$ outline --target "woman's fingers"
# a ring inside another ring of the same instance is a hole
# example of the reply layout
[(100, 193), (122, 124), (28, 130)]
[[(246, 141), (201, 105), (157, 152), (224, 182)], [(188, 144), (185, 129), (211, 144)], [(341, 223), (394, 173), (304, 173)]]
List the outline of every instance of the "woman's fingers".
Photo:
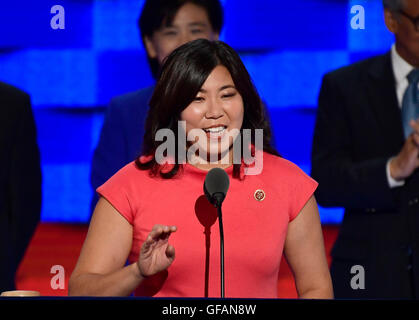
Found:
[(169, 226), (157, 224), (153, 226), (153, 227), (144, 244), (145, 248), (143, 249), (148, 249), (150, 245), (160, 240), (164, 240), (168, 239), (171, 233), (176, 232), (177, 228), (176, 226)]
[(165, 252), (168, 259), (174, 259), (175, 257), (175, 249), (172, 245), (168, 245), (166, 249), (166, 252)]
[(173, 226), (159, 225), (159, 224), (154, 226), (150, 233), (150, 237), (151, 236), (153, 240), (157, 240), (163, 236), (164, 235), (171, 235), (169, 234), (176, 231), (176, 227), (174, 226)]
[(167, 268), (173, 261), (175, 257), (175, 248), (167, 242), (171, 233), (176, 232), (176, 226), (155, 225), (147, 237), (141, 248), (139, 263), (140, 270), (143, 275), (148, 276), (156, 273)]

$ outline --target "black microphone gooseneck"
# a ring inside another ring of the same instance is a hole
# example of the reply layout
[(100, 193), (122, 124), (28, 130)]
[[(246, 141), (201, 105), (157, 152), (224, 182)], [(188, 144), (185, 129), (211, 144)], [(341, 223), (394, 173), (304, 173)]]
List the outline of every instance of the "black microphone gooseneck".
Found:
[(207, 174), (204, 184), (204, 192), (209, 201), (217, 208), (219, 222), (220, 240), (220, 266), (221, 288), (221, 298), (225, 298), (225, 288), (224, 265), (224, 236), (222, 218), (222, 202), (224, 201), (227, 191), (229, 187), (229, 179), (227, 173), (223, 169), (219, 168), (212, 168)]
[(220, 243), (220, 267), (221, 287), (221, 298), (225, 298), (225, 286), (224, 269), (225, 271), (224, 264), (224, 234), (223, 230), (222, 213), (222, 202), (217, 201), (215, 206), (216, 206), (218, 214), (219, 223)]

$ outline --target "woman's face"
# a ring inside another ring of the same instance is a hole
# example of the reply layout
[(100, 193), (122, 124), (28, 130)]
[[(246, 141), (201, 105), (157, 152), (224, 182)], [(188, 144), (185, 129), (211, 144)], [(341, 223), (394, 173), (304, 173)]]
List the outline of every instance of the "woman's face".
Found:
[(230, 149), (236, 136), (238, 135), (243, 123), (244, 109), (242, 97), (236, 88), (228, 69), (222, 65), (218, 65), (210, 74), (197, 94), (193, 102), (188, 105), (181, 113), (181, 120), (186, 121), (186, 131), (187, 137), (191, 134), (199, 133), (199, 139), (196, 138), (191, 141), (196, 143), (206, 156), (214, 154), (219, 155), (224, 153)]
[(161, 66), (166, 57), (174, 50), (180, 46), (190, 41), (202, 38), (210, 40), (218, 40), (218, 34), (214, 32), (205, 9), (192, 3), (187, 3), (179, 8), (170, 26), (165, 26), (154, 32), (151, 38), (146, 37), (145, 40), (146, 49), (150, 57), (158, 60)]

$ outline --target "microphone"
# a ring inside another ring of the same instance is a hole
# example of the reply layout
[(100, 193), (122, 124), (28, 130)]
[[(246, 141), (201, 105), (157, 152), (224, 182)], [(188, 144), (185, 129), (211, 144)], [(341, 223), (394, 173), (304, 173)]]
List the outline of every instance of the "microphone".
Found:
[(229, 187), (229, 178), (227, 174), (223, 169), (219, 168), (213, 168), (207, 173), (204, 184), (204, 192), (208, 200), (216, 207), (221, 207), (221, 205), (224, 200)]
[(221, 286), (221, 298), (225, 298), (225, 291), (224, 268), (224, 238), (222, 218), (222, 212), (221, 207), (224, 200), (226, 196), (229, 186), (229, 178), (227, 174), (223, 169), (219, 168), (212, 168), (207, 174), (204, 183), (204, 192), (206, 196), (210, 203), (214, 205), (217, 209), (219, 221), (220, 239), (220, 264)]

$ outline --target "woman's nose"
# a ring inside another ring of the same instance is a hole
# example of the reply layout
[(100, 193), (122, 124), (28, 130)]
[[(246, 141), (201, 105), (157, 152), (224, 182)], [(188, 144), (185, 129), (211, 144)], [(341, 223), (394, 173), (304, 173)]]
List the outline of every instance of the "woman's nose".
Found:
[(217, 119), (223, 116), (223, 111), (221, 106), (213, 99), (208, 99), (207, 104), (206, 115), (205, 113), (206, 118), (211, 119)]

